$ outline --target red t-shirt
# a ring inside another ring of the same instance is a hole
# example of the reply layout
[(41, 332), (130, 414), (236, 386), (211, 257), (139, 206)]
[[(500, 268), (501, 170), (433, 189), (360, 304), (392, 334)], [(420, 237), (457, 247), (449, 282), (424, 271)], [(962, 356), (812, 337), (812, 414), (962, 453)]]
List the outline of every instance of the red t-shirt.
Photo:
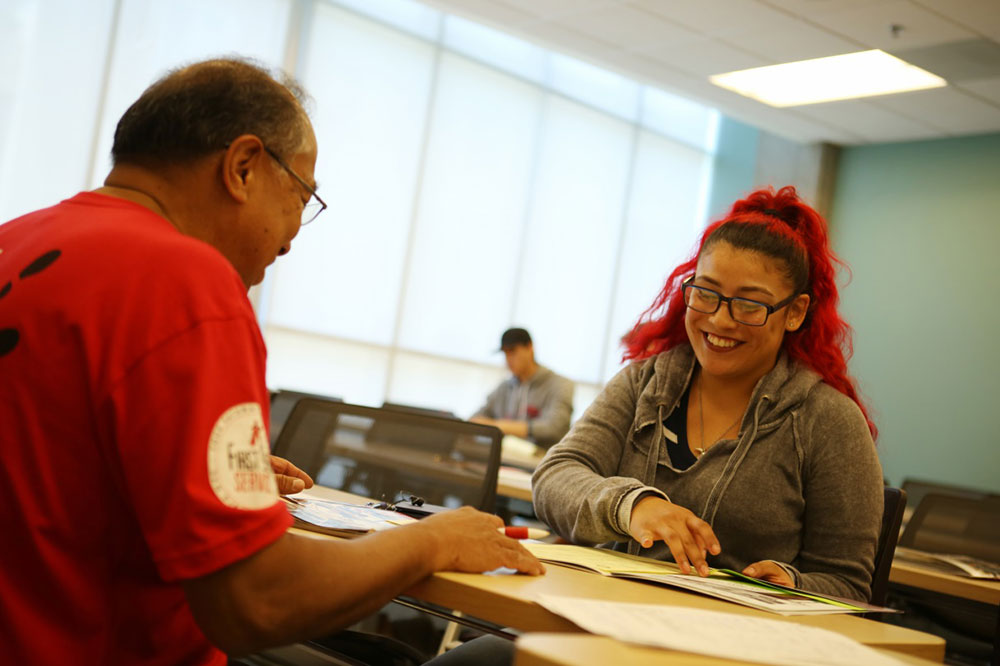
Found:
[(208, 642), (193, 620), (179, 581), (203, 576), (252, 554), (278, 539), (292, 521), (278, 499), (268, 460), (264, 345), (242, 283), (230, 263), (212, 246), (179, 233), (169, 222), (132, 202), (84, 192), (71, 199), (0, 226), (0, 647), (12, 663), (224, 664), (225, 656)]

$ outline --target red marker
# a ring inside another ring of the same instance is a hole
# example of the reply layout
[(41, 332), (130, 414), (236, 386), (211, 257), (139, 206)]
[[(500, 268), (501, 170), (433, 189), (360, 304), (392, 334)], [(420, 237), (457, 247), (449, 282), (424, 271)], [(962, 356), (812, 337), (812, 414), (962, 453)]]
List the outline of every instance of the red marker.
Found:
[(534, 528), (515, 526), (497, 527), (497, 531), (511, 538), (518, 539), (540, 539), (549, 536), (549, 532), (545, 530)]

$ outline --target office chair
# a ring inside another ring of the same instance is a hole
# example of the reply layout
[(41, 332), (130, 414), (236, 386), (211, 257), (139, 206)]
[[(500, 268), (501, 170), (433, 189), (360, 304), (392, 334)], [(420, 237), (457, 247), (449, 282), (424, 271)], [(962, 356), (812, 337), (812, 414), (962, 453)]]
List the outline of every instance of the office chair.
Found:
[(963, 486), (910, 478), (904, 478), (901, 488), (906, 492), (906, 512), (904, 516), (904, 525), (909, 519), (926, 494), (942, 494), (973, 499), (979, 499), (989, 496), (990, 492)]
[(499, 469), (502, 433), (495, 427), (438, 416), (310, 398), (298, 400), (278, 438), (273, 453), (289, 460), (313, 477), (318, 484), (389, 502), (412, 495), (419, 497), (429, 504), (452, 508), (468, 505), (487, 512), (495, 512), (497, 474)]
[(876, 549), (871, 587), (870, 603), (880, 606), (884, 605), (888, 589), (888, 581), (897, 541), (899, 536), (900, 526), (906, 505), (906, 492), (900, 489), (886, 486), (884, 490), (884, 507), (881, 526)]
[(1000, 495), (985, 494), (977, 498), (934, 493), (927, 493), (918, 505), (899, 540), (899, 546), (930, 552), (965, 555), (995, 563), (1000, 563)]
[[(378, 499), (393, 501), (400, 495), (417, 495), (427, 502), (452, 509), (466, 504), (491, 513), (495, 510), (497, 476), (500, 460), (502, 434), (497, 428), (413, 409), (377, 408), (307, 397), (297, 400), (275, 443), (273, 454), (286, 458), (311, 475), (319, 484)], [(348, 630), (320, 639), (266, 653), (269, 663), (318, 663), (343, 665), (370, 664), (412, 665), (422, 663), (428, 656), (400, 641), (383, 635)]]
[(461, 420), (454, 412), (447, 410), (417, 406), (408, 404), (384, 401), (382, 405), (382, 409), (391, 409), (409, 413), (422, 414), (447, 418), (455, 420)]
[(341, 398), (285, 389), (279, 389), (270, 392), (270, 447), (274, 448), (279, 434), (294, 407), (301, 398), (311, 398), (343, 402)]

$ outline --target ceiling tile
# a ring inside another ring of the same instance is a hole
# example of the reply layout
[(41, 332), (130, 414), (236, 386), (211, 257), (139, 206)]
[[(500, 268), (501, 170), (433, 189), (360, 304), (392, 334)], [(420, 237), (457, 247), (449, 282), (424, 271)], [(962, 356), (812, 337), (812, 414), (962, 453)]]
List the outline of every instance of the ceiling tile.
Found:
[(744, 29), (720, 32), (715, 35), (726, 42), (742, 49), (759, 55), (775, 63), (789, 62), (854, 52), (865, 48), (857, 43), (813, 26), (800, 19), (783, 15), (778, 18), (770, 21), (765, 25)]
[(884, 96), (871, 99), (872, 104), (888, 109), (942, 130), (944, 135), (953, 135), (1000, 131), (1000, 107), (982, 101), (951, 87)]
[(1000, 106), (1000, 77), (964, 82), (956, 87), (960, 90), (967, 91), (978, 96)]
[(531, 14), (537, 17), (548, 18), (558, 17), (607, 6), (619, 4), (621, 0), (499, 0), (500, 3), (512, 6), (520, 10)]
[(1000, 40), (1000, 3), (995, 0), (912, 0), (917, 4), (970, 30)]
[(638, 51), (675, 68), (703, 77), (715, 74), (772, 64), (773, 62), (711, 38), (704, 37), (681, 44), (674, 44), (667, 42), (638, 49)]
[(837, 12), (880, 3), (887, 3), (895, 0), (761, 0), (766, 4), (774, 8), (780, 9), (800, 17), (810, 19), (826, 13)]
[(705, 34), (714, 34), (721, 31), (740, 29), (746, 26), (766, 23), (768, 17), (779, 12), (756, 0), (715, 0), (692, 2), (688, 0), (629, 0), (629, 4), (660, 16), (668, 20)]
[[(954, 41), (974, 39), (977, 35), (957, 24), (935, 13), (903, 0), (863, 6), (838, 12), (824, 13), (821, 18), (823, 24), (828, 29), (873, 48), (896, 50), (922, 47)], [(903, 26), (894, 37), (891, 30), (892, 25)]]
[(866, 141), (893, 141), (932, 137), (940, 135), (940, 130), (919, 121), (900, 115), (893, 111), (873, 105), (865, 100), (847, 100), (842, 101), (796, 107), (796, 112), (803, 116), (841, 127), (849, 128), (850, 132), (858, 135)]
[(619, 6), (612, 8), (605, 8), (573, 14), (562, 18), (560, 22), (569, 27), (607, 42), (611, 42), (625, 49), (636, 49), (646, 44), (677, 43), (692, 39), (690, 31), (678, 25), (669, 23), (650, 13), (625, 6)]

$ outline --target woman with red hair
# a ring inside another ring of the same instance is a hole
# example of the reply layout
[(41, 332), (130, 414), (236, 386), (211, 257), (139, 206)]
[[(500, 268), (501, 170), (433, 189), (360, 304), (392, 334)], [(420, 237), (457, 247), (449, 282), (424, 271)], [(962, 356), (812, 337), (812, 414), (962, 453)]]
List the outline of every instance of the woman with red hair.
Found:
[(847, 372), (846, 359), (851, 350), (850, 329), (837, 313), (836, 263), (822, 217), (787, 188), (759, 190), (735, 203), (727, 216), (706, 228), (695, 256), (672, 271), (662, 291), (625, 339), (625, 358), (634, 361), (615, 376), (564, 439), (551, 449), (532, 477), (536, 513), (566, 539), (589, 545), (612, 543), (615, 549), (676, 561), (683, 571), (707, 575), (709, 566), (734, 569), (780, 584), (867, 601), (882, 513), (882, 473), (874, 446), (876, 431)]

